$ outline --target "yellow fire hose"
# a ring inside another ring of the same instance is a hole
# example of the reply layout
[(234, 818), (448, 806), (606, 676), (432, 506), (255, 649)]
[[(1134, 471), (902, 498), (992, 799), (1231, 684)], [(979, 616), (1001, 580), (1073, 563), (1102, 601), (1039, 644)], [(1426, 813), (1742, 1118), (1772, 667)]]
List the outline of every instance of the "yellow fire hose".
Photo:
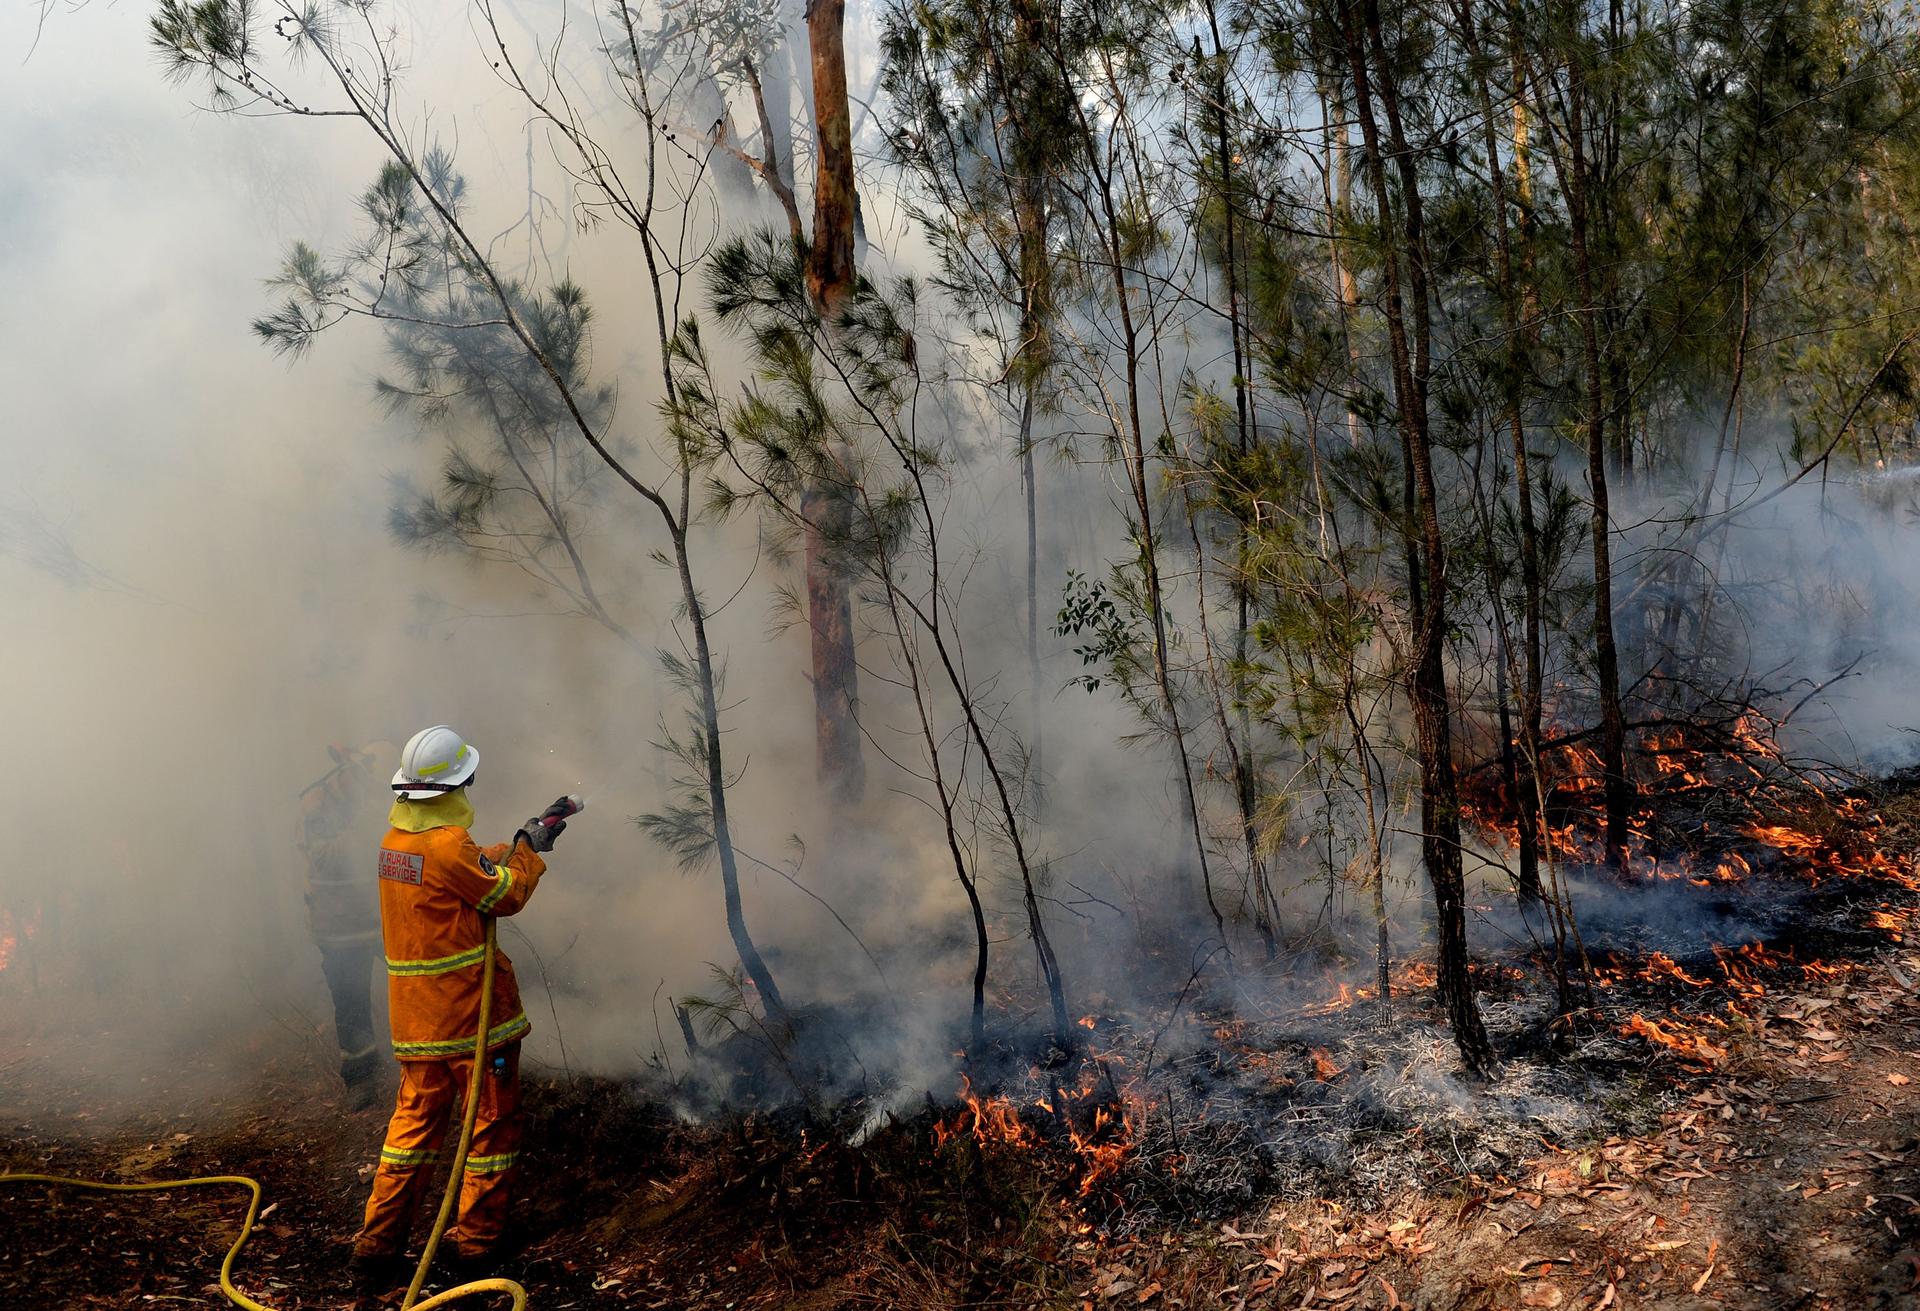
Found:
[[(523, 1286), (507, 1278), (487, 1278), (456, 1286), (422, 1301), (416, 1301), (455, 1207), (477, 1117), (480, 1088), (487, 1057), (486, 1038), (491, 1018), (496, 952), (495, 919), (485, 916), (485, 946), (480, 1007), (473, 1062), (459, 1139), (440, 1209), (401, 1307), (401, 1311), (429, 1311), (487, 1293), (504, 1293), (512, 1298), (511, 1311), (524, 1311), (529, 1296)], [(82, 1189), (112, 1192), (141, 1192), (210, 1185), (239, 1185), (250, 1191), (250, 1202), (241, 1230), (222, 1261), (219, 1281), (222, 1292), (235, 1305), (249, 1311), (276, 1311), (242, 1293), (231, 1281), (233, 1265), (252, 1232), (262, 1203), (260, 1183), (248, 1176), (224, 1175), (139, 1183), (112, 1183), (41, 1174), (0, 1174), (0, 1183), (43, 1183)]]

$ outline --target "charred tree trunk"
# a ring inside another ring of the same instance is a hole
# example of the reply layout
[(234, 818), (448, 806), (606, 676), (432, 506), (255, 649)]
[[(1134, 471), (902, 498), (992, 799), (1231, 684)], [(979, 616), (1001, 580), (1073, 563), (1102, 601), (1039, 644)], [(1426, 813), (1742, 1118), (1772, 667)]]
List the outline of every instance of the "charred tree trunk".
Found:
[(1608, 476), (1606, 377), (1599, 336), (1601, 312), (1595, 298), (1595, 280), (1590, 251), (1590, 182), (1586, 144), (1585, 84), (1579, 51), (1568, 61), (1568, 165), (1563, 179), (1568, 201), (1570, 246), (1580, 304), (1578, 314), (1586, 379), (1586, 441), (1592, 513), (1591, 533), (1595, 594), (1592, 629), (1602, 730), (1601, 741), (1607, 863), (1618, 873), (1625, 873), (1630, 816), (1630, 796), (1624, 762), (1625, 734), (1613, 611)]
[[(818, 773), (826, 797), (837, 809), (857, 804), (864, 794), (865, 774), (858, 722), (858, 693), (850, 587), (835, 557), (835, 541), (843, 541), (850, 521), (846, 487), (817, 479), (807, 490), (803, 511)], [(806, 273), (807, 287), (829, 328), (854, 285), (855, 190), (844, 42), (844, 0), (811, 0), (805, 10), (812, 69), (816, 163), (813, 236)]]
[[(1384, 162), (1390, 153), (1398, 162), (1401, 190), (1399, 231), (1382, 242), (1382, 271), (1396, 408), (1408, 473), (1415, 489), (1416, 515), (1403, 526), (1409, 558), (1420, 566), (1409, 580), (1415, 648), (1410, 693), (1419, 756), (1423, 860), (1435, 898), (1438, 984), (1464, 1064), (1476, 1074), (1490, 1074), (1496, 1063), (1480, 1017), (1468, 968), (1459, 810), (1444, 659), (1446, 623), (1446, 565), (1432, 462), (1427, 396), (1431, 334), (1423, 211), (1415, 157), (1402, 128), (1396, 78), (1384, 45), (1377, 0), (1345, 0), (1341, 14), (1343, 34), (1370, 177), (1384, 233), (1394, 215)], [(1378, 71), (1379, 91), (1391, 141), (1383, 141), (1374, 107), (1374, 72), (1369, 66), (1369, 52)], [(1398, 248), (1403, 245), (1407, 259), (1407, 296), (1403, 302)]]
[[(1507, 359), (1503, 374), (1503, 396), (1513, 455), (1520, 534), (1524, 664), (1518, 687), (1520, 730), (1517, 753), (1506, 720), (1506, 679), (1502, 680), (1502, 747), (1510, 761), (1509, 780), (1513, 789), (1519, 850), (1518, 890), (1523, 897), (1537, 902), (1543, 895), (1539, 872), (1540, 848), (1539, 765), (1542, 730), (1543, 661), (1538, 529), (1534, 517), (1529, 453), (1521, 409), (1521, 390), (1526, 364), (1526, 341), (1522, 324), (1522, 297), (1517, 281), (1505, 178), (1490, 92), (1484, 75), (1475, 75), (1495, 214), (1496, 252), (1503, 326), (1507, 339)], [(1480, 63), (1483, 53), (1474, 27), (1473, 0), (1462, 0), (1459, 9), (1464, 40), (1470, 57)], [(1516, 168), (1525, 187), (1525, 110), (1517, 99), (1514, 110)], [(1503, 672), (1509, 653), (1502, 624)]]

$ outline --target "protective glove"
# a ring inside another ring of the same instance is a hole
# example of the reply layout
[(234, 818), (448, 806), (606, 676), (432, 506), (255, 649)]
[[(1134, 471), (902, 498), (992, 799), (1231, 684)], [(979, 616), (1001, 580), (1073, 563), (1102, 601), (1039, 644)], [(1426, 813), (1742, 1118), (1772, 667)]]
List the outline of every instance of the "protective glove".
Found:
[(539, 817), (542, 821), (553, 820), (563, 820), (575, 813), (575, 803), (573, 798), (569, 796), (563, 796), (549, 806)]
[(537, 853), (545, 854), (551, 850), (558, 837), (566, 828), (566, 821), (559, 820), (549, 825), (543, 816), (530, 819), (517, 834), (518, 838), (524, 840), (527, 846)]

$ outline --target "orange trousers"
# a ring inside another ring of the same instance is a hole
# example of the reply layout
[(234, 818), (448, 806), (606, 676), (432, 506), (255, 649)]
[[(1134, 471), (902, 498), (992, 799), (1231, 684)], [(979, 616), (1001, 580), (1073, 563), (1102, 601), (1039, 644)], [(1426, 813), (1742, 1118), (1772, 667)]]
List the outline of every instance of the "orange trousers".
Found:
[[(404, 1248), (451, 1129), (456, 1141), (473, 1059), (469, 1056), (442, 1061), (403, 1061), (401, 1081), (355, 1250), (362, 1255), (399, 1254)], [(477, 1116), (459, 1199), (457, 1217), (446, 1238), (463, 1257), (486, 1255), (499, 1240), (507, 1221), (511, 1180), (522, 1133), (518, 1073), (520, 1045), (516, 1042), (491, 1051), (482, 1079)]]

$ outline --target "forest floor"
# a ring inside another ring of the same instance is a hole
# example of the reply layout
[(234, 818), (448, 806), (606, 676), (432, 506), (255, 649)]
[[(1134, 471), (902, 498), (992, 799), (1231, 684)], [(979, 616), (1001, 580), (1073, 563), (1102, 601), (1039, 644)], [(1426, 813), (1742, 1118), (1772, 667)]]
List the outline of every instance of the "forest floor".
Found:
[[(1504, 1308), (1843, 1308), (1920, 1307), (1920, 954), (1854, 963), (1814, 986), (1769, 992), (1763, 1015), (1648, 1133), (1548, 1151), (1503, 1180), (1452, 1180), (1367, 1211), (1328, 1201), (1276, 1205), (1229, 1223), (1108, 1237), (1079, 1210), (1072, 1188), (1010, 1155), (967, 1167), (912, 1160), (913, 1139), (850, 1150), (762, 1121), (697, 1133), (668, 1126), (599, 1085), (535, 1087), (526, 1251), (508, 1270), (531, 1286), (535, 1308), (1171, 1307)], [(209, 1104), (197, 1114), (90, 1134), (85, 1109), (49, 1116), (28, 1054), (18, 1050), (0, 1076), (0, 1154), (9, 1168), (123, 1179), (243, 1172), (259, 1177), (272, 1204), (238, 1268), (241, 1287), (278, 1308), (346, 1307), (340, 1241), (353, 1229), (383, 1118), (292, 1089), (255, 1108)], [(0, 1188), (0, 1303), (12, 1308), (222, 1305), (214, 1275), (245, 1204), (237, 1190), (103, 1196), (24, 1186)]]
[[(1895, 906), (1876, 888), (1858, 909), (1884, 932), (1803, 964), (1789, 952), (1738, 976), (1737, 1002), (1678, 968), (1660, 970), (1674, 1009), (1642, 1023), (1639, 999), (1609, 1009), (1605, 1027), (1638, 1044), (1639, 1081), (1596, 1086), (1594, 1095), (1635, 1100), (1609, 1135), (1550, 1141), (1498, 1170), (1448, 1169), (1446, 1144), (1407, 1142), (1393, 1191), (1261, 1202), (1224, 1221), (1166, 1209), (1128, 1217), (1122, 1193), (1083, 1189), (1073, 1161), (1044, 1145), (953, 1134), (932, 1109), (850, 1146), (847, 1134), (778, 1112), (690, 1126), (615, 1082), (530, 1079), (523, 1250), (501, 1270), (529, 1286), (535, 1311), (583, 1308), (833, 1311), (856, 1308), (1307, 1308), (1502, 1311), (1537, 1307), (1786, 1310), (1920, 1307), (1920, 942), (1905, 926), (1914, 902)], [(235, 1275), (250, 1295), (285, 1311), (397, 1305), (398, 1290), (356, 1300), (346, 1292), (345, 1241), (357, 1224), (385, 1113), (349, 1113), (316, 1063), (264, 1059), (258, 1085), (183, 1101), (162, 1070), (142, 1076), (171, 1115), (125, 1112), (110, 1033), (49, 1032), (0, 1013), (0, 1168), (128, 1181), (237, 1172), (258, 1177), (270, 1203)], [(108, 1195), (0, 1185), (0, 1304), (12, 1309), (222, 1306), (216, 1271), (245, 1209), (240, 1189)], [(1906, 841), (1920, 824), (1920, 800), (1893, 827)], [(1329, 1084), (1363, 1076), (1329, 1068)]]

